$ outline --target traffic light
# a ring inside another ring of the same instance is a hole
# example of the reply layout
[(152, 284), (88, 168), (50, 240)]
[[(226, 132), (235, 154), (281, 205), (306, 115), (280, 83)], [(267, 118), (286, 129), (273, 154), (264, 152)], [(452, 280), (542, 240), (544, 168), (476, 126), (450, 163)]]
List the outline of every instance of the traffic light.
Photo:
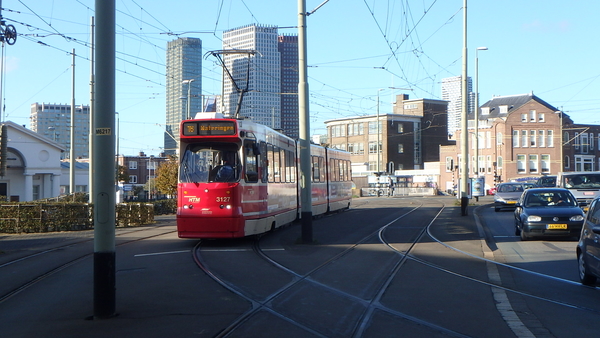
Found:
[(6, 173), (7, 163), (7, 142), (8, 136), (7, 131), (7, 127), (4, 123), (0, 129), (0, 176), (4, 177)]

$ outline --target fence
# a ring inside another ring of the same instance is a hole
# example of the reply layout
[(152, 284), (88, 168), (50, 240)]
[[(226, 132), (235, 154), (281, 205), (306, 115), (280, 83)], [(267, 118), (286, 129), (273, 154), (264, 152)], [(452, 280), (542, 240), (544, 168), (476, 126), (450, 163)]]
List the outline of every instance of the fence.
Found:
[[(85, 203), (7, 203), (0, 205), (0, 233), (28, 233), (84, 230), (93, 228), (93, 205)], [(131, 203), (117, 205), (116, 212), (116, 226), (122, 227), (137, 226), (154, 223), (154, 208), (153, 204)]]
[[(437, 189), (429, 187), (416, 187), (412, 188), (404, 187), (397, 187), (393, 189), (393, 196), (433, 196), (437, 195)], [(361, 196), (389, 196), (389, 187), (381, 187), (379, 188), (361, 188)]]

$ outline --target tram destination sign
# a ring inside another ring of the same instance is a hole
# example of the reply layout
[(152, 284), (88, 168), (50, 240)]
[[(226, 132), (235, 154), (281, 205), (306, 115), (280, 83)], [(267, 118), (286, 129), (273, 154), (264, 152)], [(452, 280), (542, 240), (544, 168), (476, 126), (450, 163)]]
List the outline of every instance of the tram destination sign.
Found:
[(185, 122), (183, 125), (183, 136), (203, 136), (226, 135), (236, 135), (235, 121), (196, 121), (194, 122)]

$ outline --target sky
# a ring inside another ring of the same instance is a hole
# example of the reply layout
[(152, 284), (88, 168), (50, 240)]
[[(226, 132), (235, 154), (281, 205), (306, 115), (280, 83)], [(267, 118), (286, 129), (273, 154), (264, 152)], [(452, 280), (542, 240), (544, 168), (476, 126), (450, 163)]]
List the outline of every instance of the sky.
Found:
[[(381, 113), (390, 113), (395, 95), (407, 94), (412, 98), (441, 99), (441, 82), (443, 78), (462, 75), (464, 0), (331, 0), (307, 17), (307, 44), (311, 134), (322, 134), (326, 132), (323, 122), (331, 119), (375, 114), (379, 96)], [(478, 79), (480, 105), (493, 97), (532, 93), (566, 113), (577, 123), (600, 124), (600, 75), (598, 42), (600, 1), (525, 0), (471, 1), (467, 1), (467, 75), (474, 78), (476, 54), (479, 60)], [(181, 37), (196, 37), (202, 40), (204, 53), (222, 49), (222, 31), (252, 24), (279, 27), (279, 34), (298, 34), (298, 0), (176, 0), (168, 2), (149, 0), (116, 0), (116, 110), (119, 114), (119, 153), (131, 156), (143, 151), (148, 155), (157, 155), (162, 151), (165, 119), (166, 47), (168, 41)], [(16, 44), (4, 46), (4, 68), (2, 72), (2, 118), (29, 127), (30, 105), (34, 103), (71, 104), (72, 89), (72, 50), (75, 49), (75, 103), (87, 105), (90, 101), (90, 19), (94, 14), (94, 0), (2, 0), (2, 14), (7, 25), (14, 25), (18, 34)], [(221, 69), (213, 56), (207, 56), (203, 61), (202, 95), (221, 95)], [(317, 8), (323, 1), (306, 0), (307, 12)], [(488, 47), (486, 51), (475, 51), (479, 47)]]

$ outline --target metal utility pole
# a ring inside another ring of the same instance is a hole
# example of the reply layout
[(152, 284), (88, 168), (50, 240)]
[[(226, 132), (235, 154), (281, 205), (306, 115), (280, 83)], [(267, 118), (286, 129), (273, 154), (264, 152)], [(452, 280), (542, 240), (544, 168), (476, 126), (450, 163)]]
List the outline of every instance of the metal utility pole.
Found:
[(92, 173), (93, 177), (94, 195), (94, 319), (107, 319), (115, 316), (116, 283), (115, 278), (115, 267), (116, 263), (115, 244), (115, 137), (115, 36), (116, 13), (115, 0), (95, 0), (95, 11), (98, 22), (96, 29), (97, 34), (95, 70), (96, 90), (97, 101), (95, 107), (93, 136), (94, 140), (94, 148), (92, 153), (93, 163)]
[(469, 176), (468, 170), (469, 166), (468, 137), (468, 124), (467, 118), (468, 102), (467, 69), (467, 0), (463, 0), (463, 40), (462, 63), (462, 79), (461, 102), (462, 106), (461, 115), (461, 150), (462, 160), (460, 164), (460, 187), (461, 209), (461, 215), (464, 216), (468, 215), (467, 209), (469, 200), (468, 193), (468, 182)]
[(307, 61), (306, 20), (307, 14), (305, 0), (298, 0), (298, 40), (299, 74), (298, 94), (299, 114), (299, 133), (300, 155), (300, 172), (301, 198), (302, 242), (306, 244), (313, 242), (312, 219), (312, 186), (311, 181), (312, 177), (311, 164), (311, 157), (309, 136), (310, 128), (308, 90), (307, 67)]
[(92, 155), (94, 147), (94, 95), (95, 91), (94, 87), (95, 83), (94, 71), (95, 35), (94, 29), (95, 30), (94, 18), (92, 15), (90, 22), (90, 42), (91, 40), (90, 49), (90, 94), (89, 117), (89, 135), (88, 139), (89, 145), (89, 169), (88, 198), (88, 202), (92, 205), (94, 202), (93, 177), (92, 170), (93, 166), (93, 162)]
[(475, 98), (474, 121), (475, 145), (475, 166), (476, 170), (475, 177), (479, 177), (479, 141), (480, 143), (479, 136), (479, 107), (478, 76), (478, 50), (488, 50), (488, 47), (479, 47), (476, 49), (475, 68)]
[(70, 193), (73, 194), (75, 193), (75, 165), (76, 161), (75, 156), (75, 49), (72, 49), (72, 93), (70, 123)]

